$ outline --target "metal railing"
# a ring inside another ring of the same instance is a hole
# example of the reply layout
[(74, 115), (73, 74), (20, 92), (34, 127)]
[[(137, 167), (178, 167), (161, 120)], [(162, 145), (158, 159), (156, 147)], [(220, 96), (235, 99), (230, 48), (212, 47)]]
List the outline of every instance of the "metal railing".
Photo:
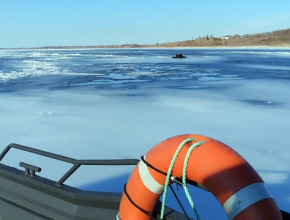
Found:
[(5, 156), (11, 148), (13, 148), (32, 153), (46, 157), (69, 163), (73, 164), (73, 165), (57, 182), (56, 186), (61, 186), (78, 168), (82, 165), (136, 165), (140, 161), (137, 159), (120, 159), (90, 160), (79, 160), (52, 153), (45, 151), (16, 144), (12, 143), (13, 144), (10, 144), (4, 149), (0, 155), (0, 162)]

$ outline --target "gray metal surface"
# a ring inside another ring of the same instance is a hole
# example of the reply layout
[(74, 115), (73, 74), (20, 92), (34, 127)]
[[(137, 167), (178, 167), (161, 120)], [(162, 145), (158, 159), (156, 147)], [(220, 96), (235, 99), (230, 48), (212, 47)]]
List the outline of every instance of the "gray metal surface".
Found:
[[(92, 220), (115, 220), (118, 211), (122, 193), (99, 192), (89, 191), (84, 191), (62, 184), (64, 180), (68, 178), (80, 165), (135, 165), (140, 161), (135, 159), (125, 160), (78, 160), (23, 146), (15, 144), (9, 144), (0, 155), (0, 162), (11, 148), (15, 148), (66, 162), (73, 163), (72, 168), (57, 182), (35, 175), (42, 168), (21, 162), (20, 165), (24, 167), (25, 171), (20, 170), (0, 163), (0, 219), (3, 220)], [(166, 206), (166, 220), (186, 219), (184, 215), (171, 209)], [(156, 212), (157, 217), (160, 210), (160, 204), (156, 204)]]
[(61, 188), (55, 186), (55, 182), (39, 177), (32, 178), (25, 176), (23, 172), (16, 169), (10, 168), (4, 165), (0, 165), (0, 197), (1, 203), (6, 203), (5, 215), (0, 219), (12, 219), (4, 216), (15, 215), (19, 212), (19, 217), (14, 219), (31, 219), (31, 214), (37, 219), (58, 219), (62, 220), (75, 219), (92, 219), (105, 220), (114, 219), (118, 211), (121, 194), (117, 193), (87, 192), (63, 185)]
[[(99, 160), (79, 160), (67, 157), (49, 152), (17, 144), (11, 143), (13, 144), (10, 144), (4, 149), (0, 155), (0, 161), (4, 158), (11, 148), (13, 148), (24, 151), (39, 155), (50, 158), (69, 163), (73, 164), (73, 165), (70, 170), (67, 171), (61, 178), (57, 183), (57, 186), (61, 186), (67, 178), (68, 178), (82, 165), (115, 165), (113, 166), (120, 165), (136, 165), (140, 161), (137, 159), (129, 159)], [(31, 169), (33, 167), (37, 168), (32, 165), (29, 165)], [(21, 164), (26, 164), (22, 162)], [(35, 172), (36, 170), (32, 171)]]
[[(55, 186), (56, 182), (37, 176), (33, 178), (25, 176), (25, 172), (0, 164), (0, 220), (37, 220), (44, 219), (67, 220), (112, 220), (116, 218), (122, 193), (95, 192), (89, 191), (84, 191), (64, 185), (60, 187)], [(171, 209), (167, 208), (167, 220), (186, 219), (183, 215)], [(158, 206), (156, 206), (156, 210), (158, 213)]]

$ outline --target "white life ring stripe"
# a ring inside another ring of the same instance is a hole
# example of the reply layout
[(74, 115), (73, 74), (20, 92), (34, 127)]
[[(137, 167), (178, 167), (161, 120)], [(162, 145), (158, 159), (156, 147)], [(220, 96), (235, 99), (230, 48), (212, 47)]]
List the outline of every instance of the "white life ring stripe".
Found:
[[(164, 188), (164, 186), (158, 183), (151, 175), (146, 164), (141, 160), (140, 161), (138, 165), (138, 168), (141, 179), (143, 183), (147, 188), (147, 189), (156, 194), (161, 194)], [(145, 155), (144, 158), (146, 161)]]
[(268, 190), (263, 182), (257, 182), (259, 183), (254, 183), (243, 188), (234, 194), (224, 203), (223, 207), (225, 210), (227, 214), (230, 219), (234, 219), (238, 214), (253, 204), (257, 202), (265, 199), (272, 198), (272, 197)]

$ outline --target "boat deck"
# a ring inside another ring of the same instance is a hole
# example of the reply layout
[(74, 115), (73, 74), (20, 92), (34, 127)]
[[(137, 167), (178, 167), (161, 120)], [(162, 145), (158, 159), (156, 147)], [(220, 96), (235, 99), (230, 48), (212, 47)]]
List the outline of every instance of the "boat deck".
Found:
[[(89, 191), (85, 191), (72, 187), (68, 186), (62, 183), (76, 170), (69, 170), (58, 182), (35, 175), (40, 168), (21, 162), (19, 166), (23, 166), (26, 170), (20, 170), (0, 163), (0, 219), (5, 220), (41, 220), (45, 219), (62, 220), (115, 220), (118, 211), (122, 193), (101, 192)], [(110, 161), (94, 160), (88, 160), (82, 161), (57, 155), (31, 148), (14, 144), (10, 144), (3, 152), (0, 156), (0, 161), (11, 148), (16, 148), (60, 160), (72, 160), (73, 166), (79, 163), (110, 163)], [(166, 220), (182, 220), (187, 218), (184, 215), (172, 209), (166, 207)], [(127, 165), (136, 165), (139, 160), (127, 160), (121, 161), (119, 160), (112, 163), (123, 163)], [(155, 216), (158, 220), (161, 205), (157, 202), (155, 209)]]

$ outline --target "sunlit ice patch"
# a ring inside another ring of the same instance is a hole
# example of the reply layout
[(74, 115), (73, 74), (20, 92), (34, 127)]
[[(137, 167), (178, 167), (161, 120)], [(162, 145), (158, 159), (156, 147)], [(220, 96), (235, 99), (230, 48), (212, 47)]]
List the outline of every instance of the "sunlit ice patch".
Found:
[(277, 171), (263, 171), (259, 172), (260, 175), (261, 176), (265, 183), (270, 184), (279, 184), (283, 183), (289, 178), (290, 174), (289, 172)]
[(285, 57), (290, 56), (290, 52), (286, 51), (272, 51), (274, 52), (270, 51), (229, 51), (228, 53), (245, 54), (251, 54), (261, 56), (273, 56), (277, 57), (278, 56)]
[(290, 67), (288, 66), (281, 66), (271, 65), (267, 65), (251, 64), (247, 64), (239, 65), (239, 64), (235, 66), (237, 66), (250, 68), (259, 69), (277, 70), (290, 70)]
[(28, 77), (33, 77), (51, 75), (55, 75), (69, 73), (69, 69), (61, 69), (47, 62), (43, 62), (30, 60), (26, 60), (22, 62), (23, 65), (21, 69), (8, 72), (0, 72), (0, 81), (6, 81), (19, 78)]

